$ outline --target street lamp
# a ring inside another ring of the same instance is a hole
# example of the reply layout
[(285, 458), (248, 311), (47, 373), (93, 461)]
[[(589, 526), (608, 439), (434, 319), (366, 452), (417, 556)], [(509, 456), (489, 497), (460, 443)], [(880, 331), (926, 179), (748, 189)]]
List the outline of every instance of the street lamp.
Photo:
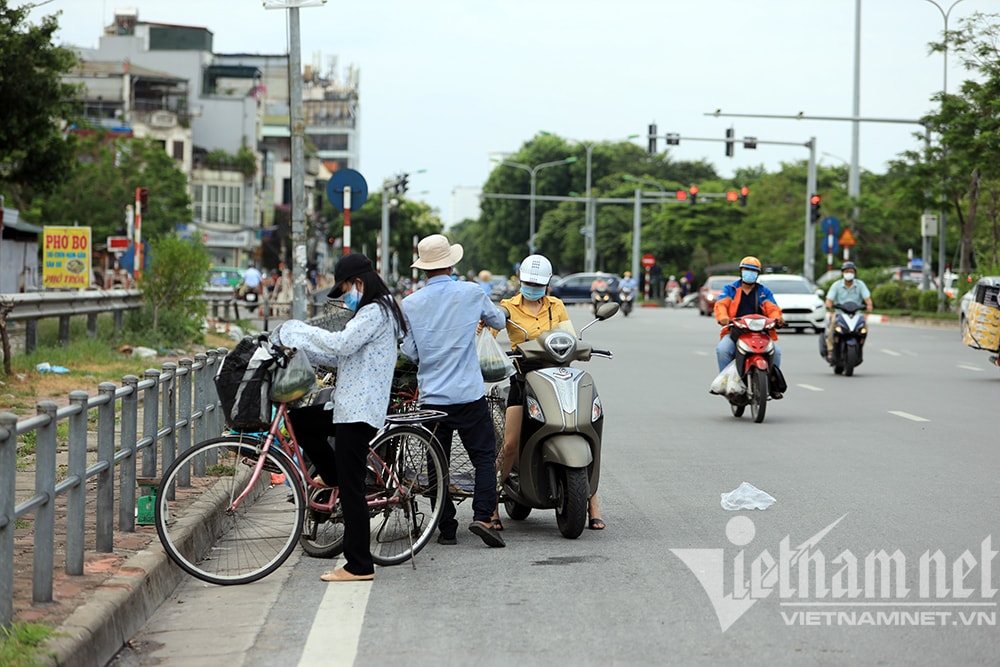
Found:
[(503, 161), (501, 165), (523, 169), (530, 174), (530, 185), (529, 218), (530, 222), (528, 243), (529, 249), (529, 254), (535, 254), (535, 202), (537, 173), (543, 168), (575, 163), (578, 159), (574, 156), (560, 160), (542, 163), (533, 167), (524, 164), (508, 161)]
[[(946, 194), (942, 191), (942, 204), (939, 217), (939, 231), (938, 284), (939, 310), (944, 311), (945, 255), (946, 249), (945, 234)], [(947, 94), (948, 30), (948, 22), (952, 9), (963, 0), (955, 0), (946, 11), (934, 0), (925, 0), (937, 8), (942, 16), (944, 25), (943, 62), (942, 109), (944, 102), (944, 98)]]
[[(592, 157), (593, 149), (597, 144), (593, 142), (584, 142), (570, 138), (565, 139), (584, 146), (586, 150), (586, 186), (585, 219), (585, 271), (594, 273), (596, 262), (596, 222), (595, 207), (592, 198)], [(640, 134), (630, 134), (623, 139), (610, 141), (626, 141), (637, 138)], [(551, 132), (543, 130), (538, 133), (550, 137)]]
[(652, 185), (660, 189), (661, 192), (666, 193), (667, 191), (665, 187), (661, 184), (656, 181), (641, 178), (633, 176), (629, 174), (626, 174), (621, 177), (626, 181), (633, 182), (644, 184)]

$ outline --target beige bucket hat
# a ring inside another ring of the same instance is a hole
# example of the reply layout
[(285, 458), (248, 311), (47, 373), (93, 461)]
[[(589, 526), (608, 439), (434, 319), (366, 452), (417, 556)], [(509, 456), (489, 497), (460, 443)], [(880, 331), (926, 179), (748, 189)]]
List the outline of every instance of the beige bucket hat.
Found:
[(435, 234), (423, 238), (418, 244), (418, 260), (412, 263), (410, 267), (426, 270), (432, 270), (453, 267), (460, 261), (464, 253), (463, 247), (459, 244), (450, 244), (445, 235)]

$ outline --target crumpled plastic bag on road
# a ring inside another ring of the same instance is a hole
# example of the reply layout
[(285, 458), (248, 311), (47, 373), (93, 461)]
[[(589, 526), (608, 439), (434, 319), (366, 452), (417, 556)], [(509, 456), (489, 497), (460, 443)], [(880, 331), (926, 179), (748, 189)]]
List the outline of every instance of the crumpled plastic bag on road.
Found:
[(749, 509), (755, 509), (764, 510), (777, 500), (767, 493), (746, 482), (742, 482), (738, 488), (728, 493), (721, 493), (721, 505), (723, 509), (731, 511)]

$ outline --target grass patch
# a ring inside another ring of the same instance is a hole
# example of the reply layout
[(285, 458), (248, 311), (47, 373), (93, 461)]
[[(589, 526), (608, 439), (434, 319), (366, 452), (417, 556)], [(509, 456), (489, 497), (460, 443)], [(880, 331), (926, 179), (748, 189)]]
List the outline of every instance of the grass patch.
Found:
[(44, 643), (55, 633), (53, 629), (45, 625), (28, 623), (17, 623), (8, 628), (0, 628), (0, 665), (7, 667), (34, 667), (41, 663), (39, 659), (43, 654)]

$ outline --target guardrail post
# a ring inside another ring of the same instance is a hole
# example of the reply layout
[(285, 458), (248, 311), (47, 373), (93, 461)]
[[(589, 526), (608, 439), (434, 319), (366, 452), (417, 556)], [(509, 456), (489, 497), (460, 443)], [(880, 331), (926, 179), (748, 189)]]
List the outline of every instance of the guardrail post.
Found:
[(89, 313), (87, 316), (87, 335), (91, 338), (97, 338), (98, 332), (98, 313)]
[(37, 349), (38, 339), (38, 334), (37, 330), (38, 326), (38, 319), (31, 319), (25, 321), (25, 350), (26, 354), (30, 354)]
[[(195, 410), (199, 414), (194, 424), (194, 440), (196, 445), (206, 439), (207, 427), (211, 416), (207, 406), (207, 392), (206, 383), (210, 381), (210, 377), (208, 365), (208, 355), (199, 352), (195, 357), (194, 398)], [(205, 470), (203, 457), (197, 457), (194, 464), (194, 472), (196, 476), (204, 476)]]
[(55, 484), (56, 456), (57, 404), (52, 401), (44, 401), (37, 404), (37, 414), (48, 416), (47, 422), (37, 428), (37, 437), (35, 457), (35, 492), (45, 497), (45, 501), (35, 510), (33, 530), (34, 534), (32, 578), (32, 602), (52, 602), (54, 551)]
[(163, 374), (166, 376), (161, 385), (161, 421), (167, 431), (160, 444), (162, 465), (161, 474), (172, 463), (176, 456), (176, 437), (177, 417), (176, 402), (177, 404), (176, 387), (177, 381), (176, 376), (177, 364), (173, 362), (165, 362), (162, 367)]
[[(176, 384), (178, 397), (177, 434), (176, 442), (178, 455), (184, 452), (191, 447), (191, 420), (192, 410), (193, 360), (184, 357), (180, 362), (181, 370), (177, 376)], [(190, 467), (186, 465), (184, 470), (180, 471), (178, 478), (179, 483), (183, 486), (190, 486)]]
[(103, 382), (98, 385), (98, 391), (101, 396), (107, 398), (107, 402), (100, 404), (98, 408), (98, 439), (97, 450), (98, 462), (107, 463), (107, 467), (96, 475), (97, 488), (96, 493), (96, 551), (103, 553), (113, 553), (113, 537), (115, 449), (114, 434), (116, 406), (116, 386), (109, 382)]
[(123, 387), (127, 389), (122, 399), (121, 448), (129, 453), (122, 461), (119, 470), (119, 530), (125, 532), (135, 532), (137, 450), (136, 446), (138, 438), (138, 389), (139, 377), (132, 375), (127, 375), (122, 378)]
[(70, 339), (70, 316), (59, 316), (58, 334), (60, 345), (64, 347), (69, 345)]
[(74, 485), (67, 490), (66, 539), (66, 555), (65, 572), (70, 575), (82, 575), (84, 570), (84, 542), (86, 483), (87, 422), (88, 418), (87, 407), (89, 396), (85, 390), (75, 390), (69, 393), (70, 404), (79, 407), (79, 411), (69, 417), (69, 450), (68, 475), (70, 479), (76, 478)]
[(16, 435), (17, 415), (4, 411), (0, 416), (0, 626), (7, 627), (13, 618), (14, 565), (13, 560), (15, 521), (14, 517), (16, 462)]
[(144, 374), (146, 382), (152, 381), (152, 385), (144, 390), (143, 397), (143, 441), (149, 441), (144, 446), (141, 468), (143, 477), (156, 477), (156, 455), (158, 424), (159, 379), (160, 371), (155, 369), (147, 369)]
[(114, 331), (117, 332), (121, 331), (123, 327), (124, 310), (115, 310), (113, 314), (113, 321)]
[[(221, 350), (208, 350), (208, 377), (205, 382), (206, 394), (205, 408), (209, 416), (207, 423), (209, 430), (207, 437), (214, 438), (221, 434), (222, 415), (218, 405), (218, 397), (214, 381), (214, 377), (217, 371), (217, 367), (220, 363), (225, 353)], [(203, 465), (208, 466), (216, 465), (218, 462), (216, 453), (214, 449), (207, 453)]]

